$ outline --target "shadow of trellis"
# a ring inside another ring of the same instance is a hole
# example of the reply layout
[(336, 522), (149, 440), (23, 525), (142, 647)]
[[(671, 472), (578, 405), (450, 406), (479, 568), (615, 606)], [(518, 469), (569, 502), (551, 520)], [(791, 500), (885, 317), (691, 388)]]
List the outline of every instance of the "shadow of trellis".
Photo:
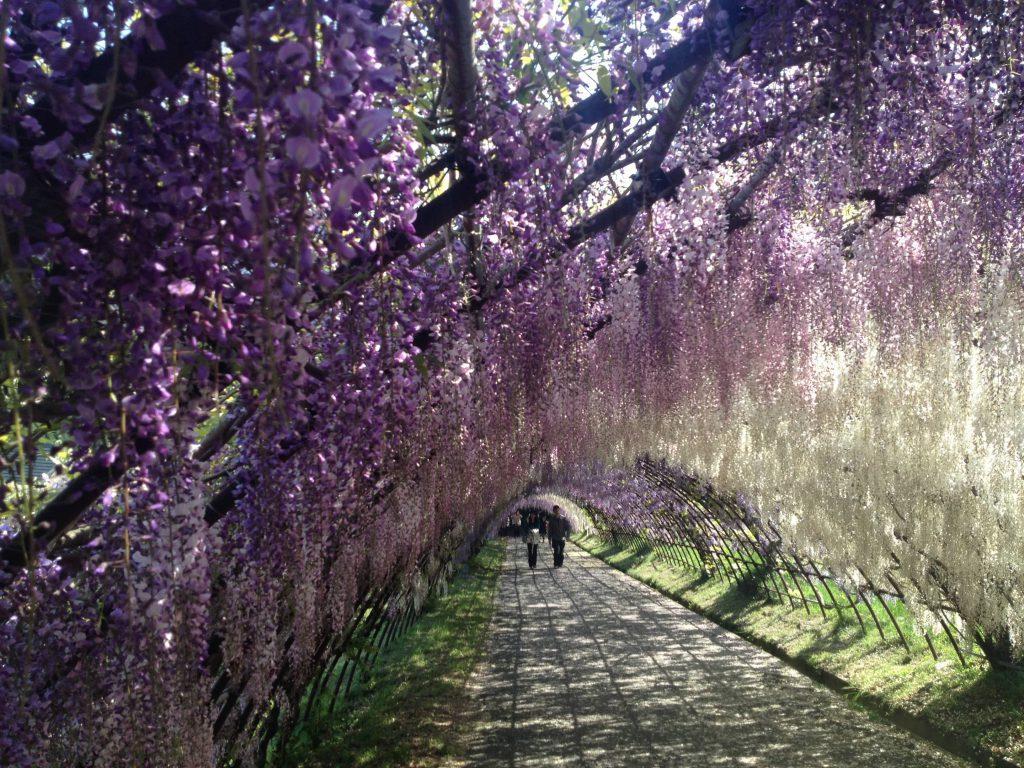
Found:
[(537, 571), (527, 570), (521, 544), (509, 552), (499, 590), (488, 661), (474, 682), (484, 721), (470, 745), (468, 764), (480, 768), (495, 768), (730, 765), (734, 766), (852, 768), (948, 766), (960, 764), (884, 725), (870, 720), (773, 657), (758, 651), (731, 633), (699, 617), (590, 556), (572, 550), (563, 569), (550, 568), (550, 555), (543, 547)]
[(645, 456), (636, 460), (634, 475), (667, 498), (668, 502), (634, 510), (635, 516), (614, 519), (587, 499), (573, 497), (573, 501), (590, 515), (603, 539), (636, 552), (638, 559), (650, 552), (672, 565), (709, 578), (723, 579), (751, 598), (760, 597), (829, 620), (856, 622), (863, 634), (876, 633), (883, 641), (901, 644), (908, 655), (928, 652), (937, 662), (944, 647), (965, 667), (974, 658), (982, 659), (952, 604), (928, 606), (946, 641), (939, 643), (928, 630), (917, 626), (904, 602), (905, 591), (897, 565), (884, 574), (887, 585), (878, 585), (859, 567), (848, 573), (835, 573), (785, 542), (779, 528), (739, 498), (724, 496), (697, 479)]

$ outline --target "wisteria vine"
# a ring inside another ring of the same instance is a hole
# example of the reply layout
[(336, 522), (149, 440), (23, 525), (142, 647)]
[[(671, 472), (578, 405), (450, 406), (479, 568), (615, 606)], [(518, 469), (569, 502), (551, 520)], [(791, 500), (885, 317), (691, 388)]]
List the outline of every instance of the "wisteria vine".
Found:
[[(360, 612), (527, 489), (598, 461), (621, 469), (645, 452), (687, 467), (725, 493), (743, 492), (802, 548), (833, 568), (901, 569), (921, 606), (951, 602), (994, 662), (1012, 663), (1021, 648), (1021, 371), (1022, 53), (1024, 10), (1015, 0), (584, 2), (460, 0), (158, 0), (3, 0), (0, 81), (0, 314), (3, 324), (3, 514), (0, 518), (0, 763), (16, 765), (205, 765), (263, 760), (268, 712), (285, 735), (310, 681), (320, 676)], [(50, 475), (34, 471), (45, 456), (58, 463)]]

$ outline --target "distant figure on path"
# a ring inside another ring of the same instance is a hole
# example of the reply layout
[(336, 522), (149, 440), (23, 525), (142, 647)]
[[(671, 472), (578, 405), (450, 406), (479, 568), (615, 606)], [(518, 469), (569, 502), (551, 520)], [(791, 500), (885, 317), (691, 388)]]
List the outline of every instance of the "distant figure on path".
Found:
[(552, 514), (551, 518), (548, 522), (548, 537), (553, 551), (554, 567), (562, 567), (564, 560), (565, 539), (573, 532), (569, 520), (563, 515), (559, 506), (555, 505), (552, 509)]
[(533, 569), (536, 567), (538, 555), (539, 545), (543, 539), (539, 529), (540, 522), (536, 513), (531, 513), (528, 519), (526, 527), (527, 530), (526, 539), (529, 568)]

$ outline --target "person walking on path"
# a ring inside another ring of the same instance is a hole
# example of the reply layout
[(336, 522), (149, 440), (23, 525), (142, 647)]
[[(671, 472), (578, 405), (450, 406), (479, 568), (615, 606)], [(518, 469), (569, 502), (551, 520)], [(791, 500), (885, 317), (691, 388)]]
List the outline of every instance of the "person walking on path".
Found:
[(536, 568), (539, 546), (543, 538), (539, 529), (539, 521), (538, 517), (535, 513), (531, 513), (528, 519), (526, 526), (527, 530), (526, 539), (528, 559), (528, 564), (531, 569)]
[(562, 567), (564, 560), (565, 539), (573, 532), (569, 520), (562, 514), (559, 506), (555, 505), (552, 509), (552, 515), (548, 522), (548, 537), (553, 551), (554, 567)]

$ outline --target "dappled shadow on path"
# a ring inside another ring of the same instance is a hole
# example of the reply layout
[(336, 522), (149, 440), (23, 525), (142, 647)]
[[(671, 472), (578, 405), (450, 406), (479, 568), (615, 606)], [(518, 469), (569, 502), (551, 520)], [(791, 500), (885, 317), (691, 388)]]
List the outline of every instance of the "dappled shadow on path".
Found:
[(526, 566), (525, 547), (517, 542), (510, 546), (500, 583), (487, 658), (472, 685), (483, 723), (471, 739), (468, 763), (474, 766), (514, 768), (540, 766), (756, 766), (786, 768), (913, 768), (959, 766), (964, 764), (888, 725), (871, 721), (840, 697), (798, 674), (784, 663), (574, 547), (567, 554), (565, 569), (551, 569), (550, 551), (542, 546), (539, 567), (533, 572)]

